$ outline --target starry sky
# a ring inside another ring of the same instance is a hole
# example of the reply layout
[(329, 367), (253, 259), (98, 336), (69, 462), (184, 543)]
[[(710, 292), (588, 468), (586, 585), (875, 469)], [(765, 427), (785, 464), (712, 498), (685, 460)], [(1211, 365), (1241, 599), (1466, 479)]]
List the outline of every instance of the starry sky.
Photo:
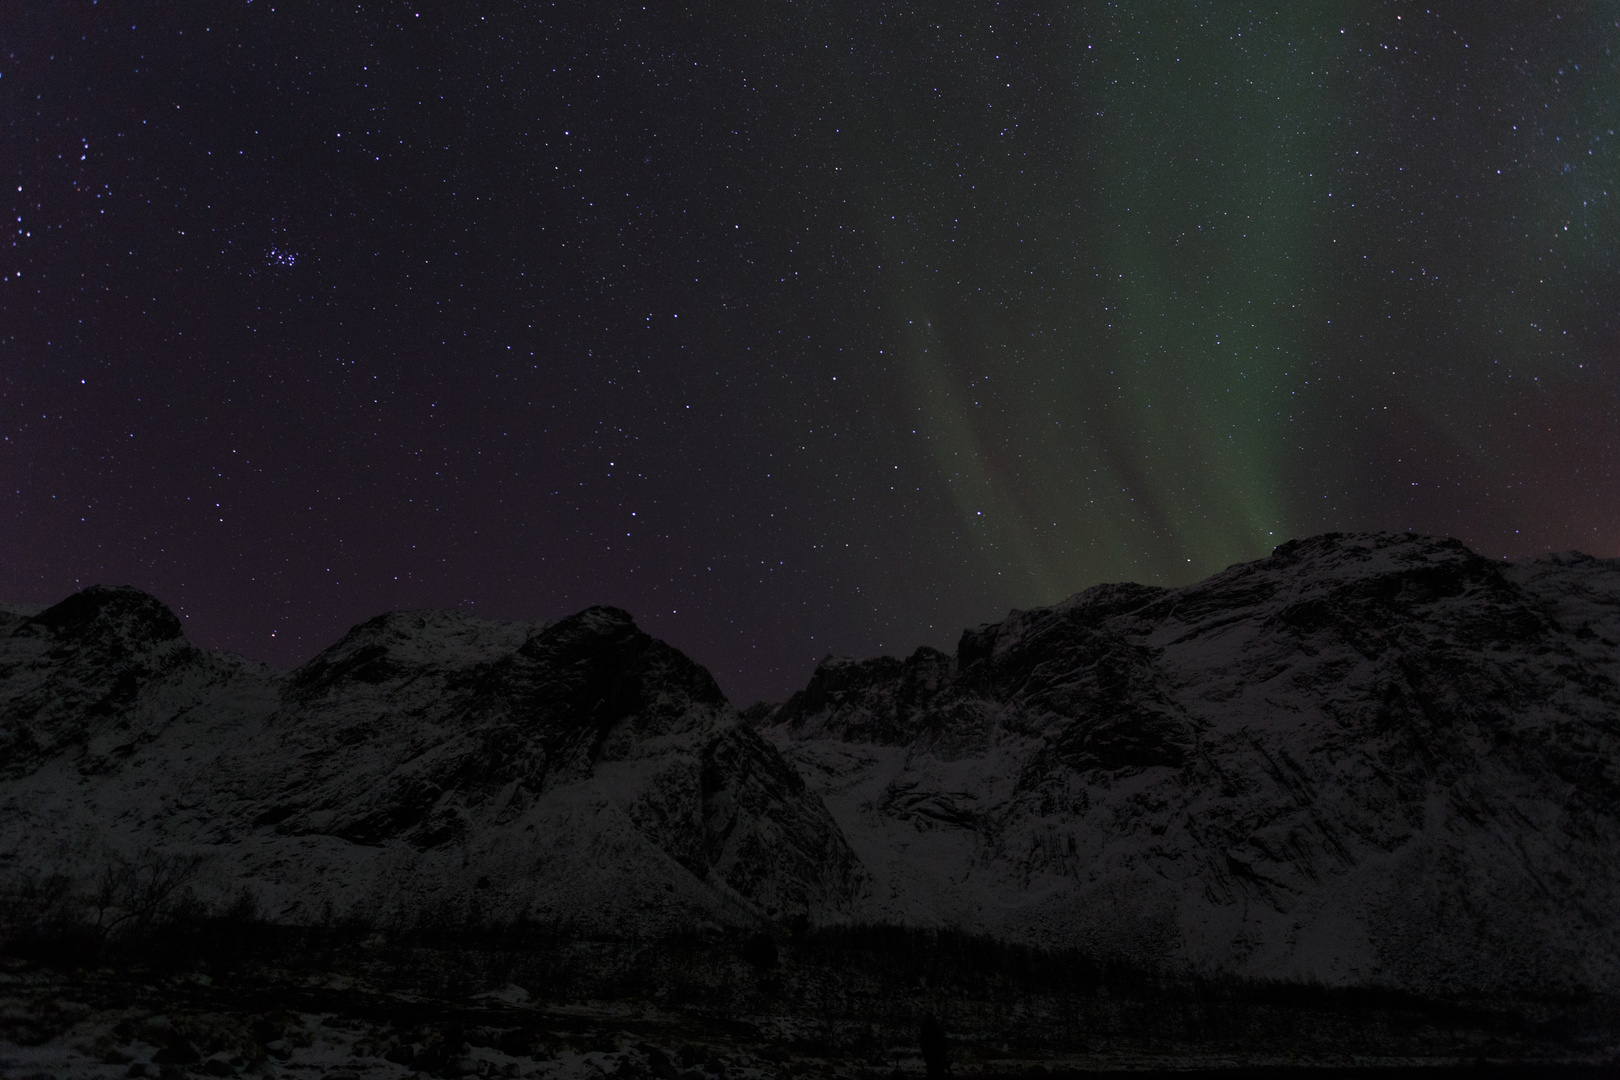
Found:
[(705, 5), (56, 0), (0, 10), (0, 181), (13, 232), (0, 247), (0, 598), (47, 603), (95, 581), (148, 588), (184, 616), (192, 640), (290, 668), (384, 609), (454, 606), (493, 618), (543, 620), (609, 602), (708, 666), (738, 704), (791, 693), (822, 657), (953, 646), (961, 628), (1113, 579), (1182, 585), (1304, 534), (1401, 528), (1456, 536), (1493, 557), (1569, 548), (1620, 556), (1620, 63), (1620, 9), (1613, 4), (859, 3), (804, 0)]

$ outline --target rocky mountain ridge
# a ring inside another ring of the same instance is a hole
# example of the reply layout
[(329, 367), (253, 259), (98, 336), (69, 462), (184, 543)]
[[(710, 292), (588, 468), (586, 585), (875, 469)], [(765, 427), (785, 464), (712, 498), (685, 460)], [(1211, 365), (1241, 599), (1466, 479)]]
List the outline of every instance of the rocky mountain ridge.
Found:
[(14, 879), (65, 872), (87, 881), (105, 870), (182, 855), (199, 861), (191, 886), (216, 907), (245, 889), (270, 917), (298, 922), (357, 914), (396, 921), (526, 918), (589, 932), (660, 933), (847, 909), (860, 874), (833, 821), (779, 754), (737, 718), (706, 671), (638, 630), (625, 612), (597, 607), (545, 626), (502, 625), (453, 612), (394, 613), (370, 620), (289, 676), (190, 646), (167, 608), (133, 589), (97, 587), (37, 614), (11, 611), (0, 657), (0, 731), (8, 749), (0, 798), (0, 872)]
[(1180, 590), (1110, 584), (964, 632), (955, 658), (923, 649), (903, 661), (828, 660), (788, 703), (748, 711), (821, 794), (874, 878), (870, 900), (883, 919), (976, 925), (1018, 939), (1258, 976), (1447, 989), (1614, 987), (1620, 955), (1615, 902), (1620, 899), (1620, 652), (1620, 564), (1571, 555), (1511, 564), (1482, 559), (1455, 541), (1380, 534), (1313, 537)]
[(788, 702), (735, 712), (703, 669), (607, 607), (544, 625), (495, 624), (452, 612), (392, 613), (367, 622), (293, 674), (193, 648), (162, 604), (132, 589), (88, 589), (45, 611), (0, 610), (0, 887), (59, 871), (90, 880), (104, 863), (178, 852), (193, 860), (197, 894), (219, 906), (246, 889), (272, 918), (296, 922), (360, 912), (385, 920), (530, 918), (584, 933), (655, 935), (710, 927), (853, 921), (948, 927), (1183, 970), (1444, 992), (1615, 992), (1620, 967), (1620, 563), (1567, 554), (1510, 564), (1481, 558), (1457, 542), (1402, 534), (1328, 535), (1291, 543), (1184, 589), (1110, 584), (964, 632), (954, 656), (924, 648), (906, 658), (828, 659)]

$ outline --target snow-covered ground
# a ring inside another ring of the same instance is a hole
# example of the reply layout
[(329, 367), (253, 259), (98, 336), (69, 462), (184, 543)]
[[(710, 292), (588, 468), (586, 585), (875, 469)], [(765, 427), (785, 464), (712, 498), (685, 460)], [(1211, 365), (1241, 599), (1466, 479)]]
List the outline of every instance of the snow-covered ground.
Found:
[[(935, 1017), (956, 1076), (1028, 1077), (1055, 1070), (1228, 1069), (1237, 1065), (1375, 1066), (1514, 1062), (1517, 1076), (1571, 1077), (1573, 1065), (1612, 1063), (1619, 1048), (1612, 1020), (1567, 1010), (1552, 1024), (1534, 1010), (1427, 1006), (1398, 996), (1379, 1001), (1323, 991), (1296, 1005), (1292, 993), (1155, 985), (1070, 986), (1006, 967), (994, 974), (932, 955), (784, 948), (780, 967), (753, 968), (723, 944), (666, 952), (635, 946), (604, 946), (606, 966), (635, 971), (637, 991), (597, 995), (614, 979), (591, 974), (561, 989), (552, 966), (558, 956), (474, 955), (415, 947), (412, 959), (439, 965), (424, 978), (400, 977), (398, 947), (350, 943), (324, 959), (321, 948), (232, 965), (136, 962), (86, 968), (6, 963), (0, 973), (0, 1079), (207, 1075), (292, 1078), (447, 1076), (708, 1080), (819, 1076), (864, 1080), (923, 1075), (922, 1017)], [(1536, 1061), (1561, 1063), (1561, 1070), (1537, 1073), (1521, 1067)], [(509, 983), (488, 972), (491, 961), (512, 967)]]

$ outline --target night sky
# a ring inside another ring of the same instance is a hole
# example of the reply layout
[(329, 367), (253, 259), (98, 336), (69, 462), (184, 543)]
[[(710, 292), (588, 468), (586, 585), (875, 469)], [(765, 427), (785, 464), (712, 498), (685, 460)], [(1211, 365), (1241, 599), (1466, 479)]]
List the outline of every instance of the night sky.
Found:
[(291, 667), (385, 609), (457, 606), (492, 618), (542, 620), (609, 602), (708, 666), (739, 705), (797, 689), (821, 656), (953, 647), (961, 628), (1113, 579), (1183, 585), (1302, 534), (1383, 528), (1455, 535), (1492, 557), (1567, 548), (1620, 556), (1620, 9), (1613, 4), (928, 4), (789, 2), (678, 5), (52, 1), (0, 8), (0, 177), (15, 230), (0, 254), (0, 599), (48, 603), (92, 582), (137, 584), (183, 614), (193, 641)]

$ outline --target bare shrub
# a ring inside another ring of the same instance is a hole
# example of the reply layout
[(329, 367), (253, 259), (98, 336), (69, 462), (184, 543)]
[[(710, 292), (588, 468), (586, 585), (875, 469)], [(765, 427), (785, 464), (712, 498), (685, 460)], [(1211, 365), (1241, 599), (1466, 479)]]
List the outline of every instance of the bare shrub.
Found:
[(116, 854), (104, 868), (97, 887), (89, 901), (93, 914), (91, 925), (100, 940), (142, 936), (158, 925), (200, 915), (201, 911), (189, 884), (203, 861), (200, 856), (180, 853), (164, 853), (147, 849), (132, 859)]

